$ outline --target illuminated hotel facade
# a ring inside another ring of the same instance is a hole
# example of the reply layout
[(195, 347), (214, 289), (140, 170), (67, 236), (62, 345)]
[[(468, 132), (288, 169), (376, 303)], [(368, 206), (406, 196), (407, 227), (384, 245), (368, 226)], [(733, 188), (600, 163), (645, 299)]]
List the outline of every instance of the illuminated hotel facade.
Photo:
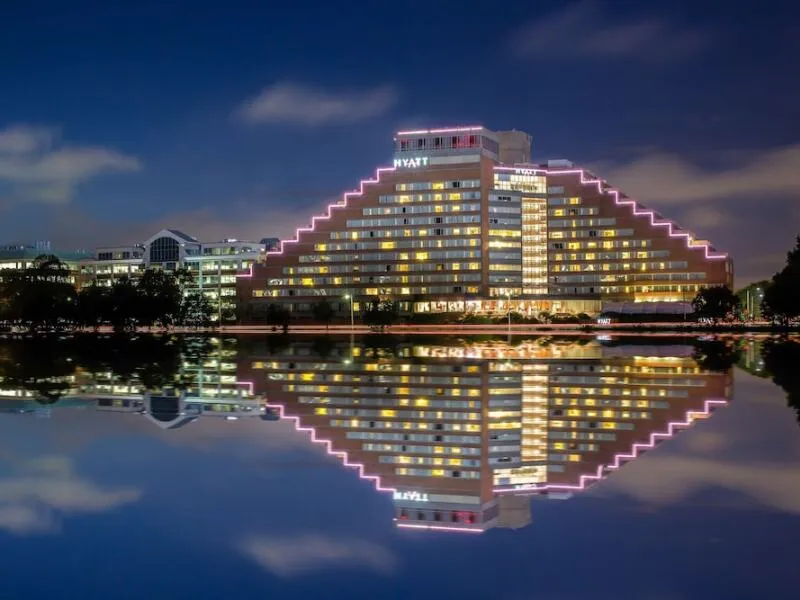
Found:
[(255, 395), (267, 397), (267, 406), (305, 432), (379, 490), (392, 495), (398, 526), (480, 532), (492, 527), (522, 527), (531, 520), (528, 494), (547, 493), (557, 497), (579, 492), (727, 402), (731, 392), (731, 374), (706, 371), (693, 359), (691, 346), (662, 348), (641, 346), (608, 347), (594, 341), (587, 344), (534, 340), (512, 347), (499, 342), (450, 345), (401, 344), (391, 352), (343, 343), (324, 359), (314, 354), (312, 344), (297, 343), (276, 355), (252, 356), (240, 363), (239, 378), (252, 381)]
[(701, 287), (732, 284), (732, 263), (726, 255), (618, 191), (593, 174), (561, 160), (541, 165), (530, 163), (530, 135), (517, 131), (496, 132), (480, 127), (398, 132), (395, 137), (393, 162), (344, 198), (275, 250), (238, 282), (238, 301), (254, 309), (278, 301), (301, 313), (325, 297), (343, 312), (349, 309), (348, 300), (388, 299), (398, 301), (405, 312), (504, 312), (510, 308), (530, 315), (542, 312), (599, 313), (604, 302), (689, 302)]

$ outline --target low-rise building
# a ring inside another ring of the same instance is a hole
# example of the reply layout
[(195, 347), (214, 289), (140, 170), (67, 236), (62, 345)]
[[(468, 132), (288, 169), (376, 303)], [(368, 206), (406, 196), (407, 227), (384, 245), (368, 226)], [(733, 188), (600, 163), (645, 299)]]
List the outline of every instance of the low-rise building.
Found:
[(44, 255), (54, 255), (70, 269), (70, 281), (79, 289), (81, 284), (81, 262), (90, 256), (89, 252), (79, 250), (73, 251), (66, 251), (53, 249), (49, 241), (38, 241), (32, 244), (12, 244), (0, 247), (0, 272), (7, 269), (20, 270), (33, 267), (37, 257)]
[(94, 282), (99, 285), (110, 286), (116, 280), (122, 277), (136, 278), (149, 268), (160, 268), (172, 271), (184, 268), (191, 273), (193, 281), (184, 291), (188, 293), (194, 290), (200, 291), (208, 298), (215, 310), (212, 319), (216, 321), (232, 321), (236, 319), (236, 277), (250, 272), (252, 265), (262, 259), (268, 248), (276, 246), (273, 238), (266, 238), (260, 242), (226, 239), (216, 242), (202, 242), (184, 232), (174, 229), (163, 229), (140, 244), (97, 248), (93, 257), (81, 262), (81, 274), (84, 282)]

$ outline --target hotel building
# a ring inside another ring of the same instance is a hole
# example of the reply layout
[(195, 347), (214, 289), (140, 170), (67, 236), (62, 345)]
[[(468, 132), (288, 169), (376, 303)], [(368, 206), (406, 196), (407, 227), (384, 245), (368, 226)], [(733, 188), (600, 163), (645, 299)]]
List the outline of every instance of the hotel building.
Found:
[(275, 250), (267, 253), (265, 264), (255, 264), (250, 274), (239, 279), (239, 301), (253, 315), (268, 303), (281, 302), (301, 314), (322, 298), (329, 298), (340, 312), (349, 311), (348, 297), (358, 309), (361, 302), (375, 298), (396, 300), (405, 312), (505, 312), (510, 308), (526, 314), (600, 312), (605, 302), (678, 302), (691, 300), (702, 286), (732, 285), (732, 263), (725, 254), (617, 190), (601, 178), (564, 160), (530, 164), (531, 136), (519, 131), (494, 132), (482, 127), (402, 131), (395, 135), (393, 162), (335, 204)]
[(270, 238), (257, 242), (228, 239), (218, 242), (204, 243), (178, 230), (166, 229), (157, 233), (143, 243), (135, 245), (97, 248), (94, 257), (81, 263), (82, 280), (86, 283), (92, 282), (99, 285), (108, 286), (121, 277), (138, 278), (147, 268), (160, 268), (173, 271), (184, 267), (193, 275), (193, 282), (184, 292), (199, 291), (207, 297), (215, 309), (212, 319), (227, 322), (234, 321), (236, 317), (236, 277), (248, 273), (253, 263), (263, 259), (268, 248), (274, 248), (277, 242)]
[(493, 527), (522, 527), (530, 521), (530, 504), (522, 495), (547, 493), (560, 498), (585, 488), (725, 403), (731, 394), (731, 374), (705, 371), (692, 357), (692, 347), (607, 346), (594, 341), (587, 344), (542, 339), (525, 342), (517, 346), (487, 342), (451, 346), (402, 344), (390, 351), (343, 343), (324, 358), (315, 354), (311, 344), (296, 343), (277, 355), (252, 356), (240, 363), (239, 378), (251, 381), (256, 396), (266, 395), (268, 407), (325, 446), (327, 451), (393, 497), (397, 526), (478, 532)]

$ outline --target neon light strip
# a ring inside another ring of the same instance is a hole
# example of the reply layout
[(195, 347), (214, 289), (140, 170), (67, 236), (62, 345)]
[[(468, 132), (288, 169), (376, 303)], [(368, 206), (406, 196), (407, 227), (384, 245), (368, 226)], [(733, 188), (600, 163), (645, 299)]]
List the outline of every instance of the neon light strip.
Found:
[[(285, 248), (286, 244), (299, 243), (301, 234), (315, 232), (317, 222), (322, 221), (331, 220), (333, 209), (343, 208), (347, 207), (350, 197), (356, 196), (363, 196), (366, 185), (374, 184), (380, 182), (382, 173), (395, 171), (395, 167), (381, 167), (376, 170), (375, 178), (361, 180), (359, 190), (352, 190), (343, 194), (343, 198), (341, 202), (333, 203), (328, 206), (326, 214), (323, 215), (313, 216), (310, 226), (306, 227), (298, 228), (293, 239), (280, 241), (280, 250), (266, 252), (266, 256), (281, 255), (285, 252)], [(254, 269), (255, 261), (250, 266), (249, 273), (237, 274), (236, 278), (252, 278)]]
[(428, 134), (451, 133), (479, 131), (485, 128), (481, 126), (464, 126), (460, 127), (434, 129), (426, 130), (420, 130), (398, 131), (395, 135), (423, 135)]
[(444, 526), (414, 524), (410, 524), (397, 522), (396, 525), (398, 528), (419, 529), (423, 529), (437, 531), (459, 532), (474, 533), (483, 533), (484, 529), (470, 528), (463, 528)]
[[(562, 170), (552, 170), (533, 168), (530, 170), (547, 175), (563, 175), (578, 174), (582, 185), (596, 185), (599, 193), (612, 195), (617, 205), (631, 205), (634, 216), (649, 216), (651, 226), (667, 227), (669, 236), (673, 238), (685, 238), (688, 249), (704, 249), (706, 259), (726, 259), (728, 255), (724, 253), (712, 253), (709, 244), (698, 242), (693, 244), (689, 232), (675, 232), (673, 228), (674, 224), (669, 221), (656, 221), (654, 211), (637, 209), (637, 201), (630, 199), (622, 199), (618, 190), (611, 188), (603, 189), (604, 182), (599, 179), (588, 179), (584, 169)], [(375, 178), (361, 180), (359, 190), (355, 190), (344, 193), (342, 201), (330, 204), (327, 209), (326, 214), (312, 217), (311, 226), (298, 228), (293, 239), (280, 241), (280, 250), (266, 252), (266, 256), (280, 255), (284, 254), (286, 244), (299, 243), (301, 234), (315, 231), (317, 222), (330, 220), (334, 209), (347, 207), (350, 197), (363, 196), (366, 185), (380, 183), (382, 173), (395, 171), (395, 167), (381, 167), (376, 170)], [(254, 261), (250, 266), (248, 273), (237, 274), (236, 278), (252, 278), (255, 265)], [(480, 127), (455, 129), (453, 130), (430, 130), (430, 132), (438, 132), (483, 129)], [(494, 170), (499, 171), (515, 170), (519, 167), (510, 167), (496, 166)], [(399, 134), (407, 134), (416, 132), (399, 132)]]
[[(712, 252), (708, 243), (698, 242), (693, 243), (691, 234), (687, 232), (677, 232), (672, 229), (676, 225), (669, 221), (656, 221), (655, 212), (650, 210), (637, 208), (637, 201), (627, 198), (622, 198), (618, 190), (611, 188), (604, 189), (605, 182), (599, 179), (591, 179), (586, 177), (586, 173), (584, 169), (556, 170), (538, 169), (534, 168), (529, 170), (540, 172), (548, 176), (559, 175), (569, 175), (578, 174), (582, 185), (596, 185), (599, 193), (612, 195), (617, 205), (631, 205), (634, 216), (649, 216), (651, 226), (658, 227), (667, 227), (669, 236), (673, 238), (685, 238), (688, 249), (704, 249), (706, 259), (715, 260), (727, 259), (728, 255), (724, 253), (716, 253)], [(515, 170), (515, 167), (495, 167), (495, 170)]]
[(689, 427), (699, 417), (706, 417), (710, 415), (714, 407), (727, 405), (729, 401), (721, 399), (711, 399), (705, 401), (703, 411), (689, 410), (684, 421), (675, 421), (668, 423), (668, 429), (664, 432), (652, 433), (647, 443), (634, 443), (630, 453), (622, 453), (615, 455), (613, 461), (607, 465), (598, 466), (596, 473), (581, 475), (578, 484), (551, 484), (539, 485), (535, 484), (523, 487), (514, 488), (494, 489), (494, 493), (509, 493), (553, 491), (583, 491), (590, 485), (604, 478), (605, 471), (609, 469), (616, 470), (620, 469), (623, 463), (637, 458), (642, 452), (653, 448), (659, 440), (668, 439), (674, 436), (679, 430)]
[(377, 491), (382, 492), (395, 492), (397, 488), (386, 487), (381, 484), (381, 480), (379, 476), (367, 475), (365, 471), (365, 467), (362, 463), (350, 462), (347, 451), (337, 451), (333, 449), (331, 440), (322, 439), (317, 436), (316, 428), (301, 426), (300, 417), (286, 414), (284, 405), (279, 404), (275, 404), (267, 402), (265, 406), (269, 408), (278, 409), (280, 419), (286, 419), (294, 422), (296, 431), (308, 432), (312, 442), (324, 445), (326, 450), (327, 454), (340, 458), (345, 466), (357, 469), (360, 478), (374, 483)]

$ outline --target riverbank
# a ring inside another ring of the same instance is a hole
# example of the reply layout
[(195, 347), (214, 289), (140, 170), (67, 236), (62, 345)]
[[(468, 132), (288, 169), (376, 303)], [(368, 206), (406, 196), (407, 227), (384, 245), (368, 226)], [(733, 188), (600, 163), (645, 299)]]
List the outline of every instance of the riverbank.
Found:
[[(732, 325), (723, 324), (715, 327), (693, 323), (616, 323), (603, 325), (571, 324), (504, 324), (414, 325), (398, 324), (387, 327), (381, 331), (362, 325), (291, 325), (286, 333), (302, 335), (367, 335), (377, 333), (387, 335), (535, 335), (567, 334), (572, 335), (677, 335), (732, 335), (754, 337), (770, 337), (778, 335), (800, 336), (800, 328), (784, 329), (772, 328), (764, 324)], [(192, 334), (282, 334), (282, 328), (270, 326), (248, 325), (231, 325), (218, 327), (200, 328), (172, 327), (167, 329), (158, 327), (136, 329), (136, 333), (162, 334), (167, 333)], [(65, 330), (57, 333), (63, 334), (78, 333), (92, 333), (111, 334), (114, 330), (110, 326), (96, 329)], [(10, 331), (3, 334), (25, 334), (25, 331)]]

